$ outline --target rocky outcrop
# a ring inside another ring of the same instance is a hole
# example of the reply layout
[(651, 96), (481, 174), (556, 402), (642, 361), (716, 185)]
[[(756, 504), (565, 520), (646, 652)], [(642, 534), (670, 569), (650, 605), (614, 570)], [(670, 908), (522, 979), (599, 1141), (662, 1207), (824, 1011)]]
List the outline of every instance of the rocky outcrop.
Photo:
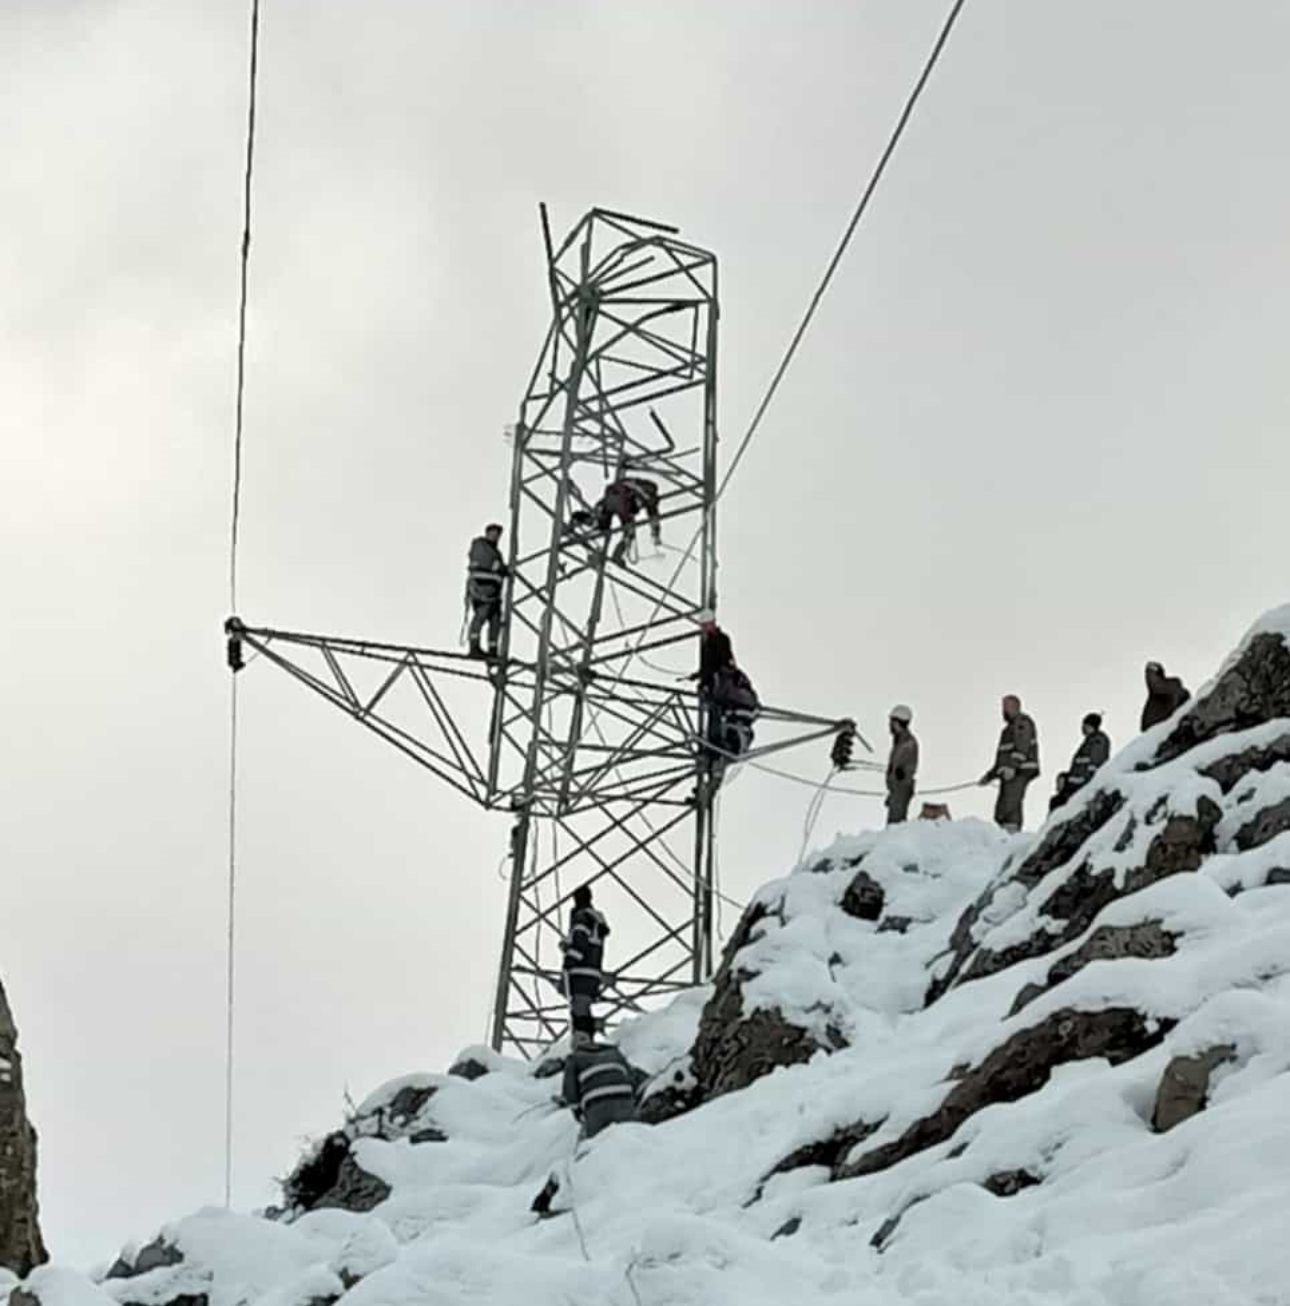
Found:
[(298, 1212), (329, 1208), (337, 1208), (358, 1212), (370, 1211), (389, 1197), (391, 1189), (385, 1181), (363, 1169), (353, 1154), (353, 1140), (346, 1131), (340, 1130), (326, 1136), (299, 1164), (283, 1185), (285, 1202), (289, 1211)]
[(1203, 1110), (1207, 1102), (1210, 1080), (1214, 1070), (1235, 1057), (1236, 1049), (1231, 1043), (1211, 1047), (1196, 1055), (1172, 1057), (1165, 1070), (1158, 1088), (1152, 1118), (1152, 1127), (1158, 1132), (1166, 1132)]
[(1056, 1066), (1093, 1057), (1104, 1058), (1113, 1065), (1137, 1056), (1159, 1043), (1166, 1032), (1164, 1022), (1151, 1022), (1133, 1009), (1110, 1008), (1100, 1011), (1059, 1010), (1038, 1024), (1014, 1034), (956, 1082), (937, 1110), (909, 1126), (900, 1137), (845, 1162), (835, 1171), (837, 1178), (857, 1177), (889, 1168), (912, 1155), (950, 1139), (965, 1120), (990, 1105), (1016, 1101), (1043, 1088)]
[[(738, 952), (755, 939), (772, 910), (760, 902), (749, 906), (728, 942), (714, 980), (712, 993), (703, 1010), (686, 1073), (674, 1072), (674, 1082), (657, 1084), (647, 1093), (640, 1116), (650, 1123), (659, 1123), (722, 1094), (746, 1087), (777, 1068), (807, 1061), (823, 1046), (810, 1031), (792, 1023), (778, 1009), (745, 1009), (743, 987), (754, 973), (738, 963)], [(834, 1047), (842, 1043), (839, 1035)]]
[(1160, 765), (1182, 756), (1200, 744), (1222, 735), (1290, 716), (1290, 648), (1279, 633), (1264, 631), (1253, 636), (1200, 700), (1189, 706), (1165, 741), (1156, 752), (1152, 765)]
[(844, 912), (858, 919), (868, 921), (878, 921), (882, 914), (885, 902), (885, 893), (881, 885), (864, 870), (859, 870), (852, 879), (845, 892), (840, 905)]
[(1096, 929), (1082, 945), (1058, 961), (1049, 969), (1043, 983), (1026, 985), (1019, 993), (1009, 1014), (1014, 1015), (1035, 999), (1080, 971), (1091, 962), (1126, 958), (1153, 959), (1171, 955), (1176, 951), (1177, 937), (1163, 928), (1159, 921), (1148, 920), (1135, 925), (1123, 926), (1103, 926)]
[(37, 1196), (37, 1136), (27, 1114), (17, 1030), (4, 991), (0, 987), (0, 1264), (23, 1277), (48, 1258), (39, 1226)]

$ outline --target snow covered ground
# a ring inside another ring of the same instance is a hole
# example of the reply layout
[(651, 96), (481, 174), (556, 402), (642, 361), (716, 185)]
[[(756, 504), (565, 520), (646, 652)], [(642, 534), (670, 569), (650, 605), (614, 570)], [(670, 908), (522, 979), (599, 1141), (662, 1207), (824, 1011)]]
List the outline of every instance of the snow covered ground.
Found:
[[(757, 894), (715, 983), (617, 1031), (623, 1052), (655, 1082), (685, 1089), (658, 1124), (622, 1124), (581, 1147), (571, 1115), (551, 1103), (559, 1081), (537, 1068), (472, 1048), (456, 1074), (416, 1074), (380, 1087), (294, 1177), (297, 1210), (272, 1217), (208, 1211), (177, 1221), (91, 1278), (46, 1266), (9, 1294), (10, 1306), (308, 1306), (439, 1306), (467, 1302), (546, 1306), (758, 1306), (864, 1302), (872, 1306), (1290, 1306), (1290, 780), (1290, 608), (1269, 615), (1184, 713), (1132, 743), (1036, 836), (1008, 837), (979, 822), (925, 823), (840, 840)], [(776, 1036), (801, 1032), (787, 1064), (748, 1063), (750, 1041), (767, 1020)], [(538, 1221), (528, 1205), (553, 1171), (561, 1181), (557, 1217)], [(1200, 1088), (1166, 1130), (1165, 1113), (1188, 1095), (1161, 1092), (1191, 1075)]]

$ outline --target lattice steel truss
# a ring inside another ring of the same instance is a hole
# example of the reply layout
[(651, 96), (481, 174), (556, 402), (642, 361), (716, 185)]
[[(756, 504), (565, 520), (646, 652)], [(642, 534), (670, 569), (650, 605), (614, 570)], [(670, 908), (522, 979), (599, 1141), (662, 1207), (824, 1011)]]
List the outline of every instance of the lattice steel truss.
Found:
[[(487, 665), (450, 652), (249, 627), (230, 618), (231, 638), (265, 656), (483, 807), (512, 813), (509, 892), (491, 1031), (492, 1044), (534, 1056), (565, 1032), (567, 1007), (559, 989), (561, 931), (573, 888), (589, 882), (613, 926), (603, 1011), (609, 1018), (707, 978), (713, 966), (714, 802), (726, 760), (707, 746), (705, 713), (689, 674), (696, 664), (696, 615), (716, 603), (716, 454), (717, 265), (714, 255), (681, 241), (671, 227), (594, 209), (555, 247), (542, 212), (553, 320), (513, 429), (508, 581), (501, 658)], [(657, 556), (611, 557), (622, 527), (595, 525), (595, 509), (605, 488), (624, 474), (658, 483), (664, 548)], [(850, 722), (766, 708), (759, 721), (759, 755), (832, 734)], [(492, 694), (489, 720), (478, 720), (482, 688)], [(471, 747), (482, 734), (487, 752)]]

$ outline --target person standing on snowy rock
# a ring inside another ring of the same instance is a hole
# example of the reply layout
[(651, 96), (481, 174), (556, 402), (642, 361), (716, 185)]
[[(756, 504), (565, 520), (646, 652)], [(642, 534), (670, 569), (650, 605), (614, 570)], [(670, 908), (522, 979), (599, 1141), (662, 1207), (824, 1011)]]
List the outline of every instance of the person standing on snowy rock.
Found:
[(1097, 713), (1088, 713), (1082, 721), (1083, 739), (1073, 756), (1068, 770), (1058, 775), (1054, 796), (1050, 801), (1050, 811), (1055, 810), (1067, 802), (1079, 790), (1089, 783), (1095, 773), (1109, 759), (1111, 746), (1109, 738), (1102, 730), (1102, 716)]
[(892, 742), (886, 774), (887, 802), (887, 825), (906, 822), (909, 807), (915, 792), (915, 782), (919, 761), (919, 745), (911, 730), (912, 710), (904, 704), (897, 704), (889, 713), (889, 724)]
[(592, 890), (588, 884), (575, 888), (569, 934), (563, 945), (563, 984), (575, 1029), (580, 1018), (591, 1019), (592, 1005), (599, 997), (604, 980), (603, 966), (604, 942), (610, 931), (606, 918), (592, 905)]
[(1040, 774), (1037, 730), (1033, 719), (1022, 711), (1020, 698), (1015, 695), (1007, 695), (1002, 700), (1003, 728), (1001, 732), (994, 765), (982, 777), (979, 783), (984, 786), (998, 781), (999, 786), (994, 815), (995, 824), (1012, 833), (1020, 832), (1024, 823), (1024, 803), (1026, 788)]
[(1161, 663), (1153, 661), (1147, 663), (1145, 669), (1145, 680), (1148, 694), (1141, 718), (1141, 728), (1143, 732), (1168, 719), (1189, 700), (1190, 695), (1180, 678), (1167, 676)]
[(574, 1025), (572, 1051), (565, 1062), (561, 1097), (580, 1121), (582, 1138), (592, 1138), (609, 1125), (636, 1120), (636, 1096), (631, 1069), (617, 1046), (596, 1043), (589, 1018), (579, 1018)]

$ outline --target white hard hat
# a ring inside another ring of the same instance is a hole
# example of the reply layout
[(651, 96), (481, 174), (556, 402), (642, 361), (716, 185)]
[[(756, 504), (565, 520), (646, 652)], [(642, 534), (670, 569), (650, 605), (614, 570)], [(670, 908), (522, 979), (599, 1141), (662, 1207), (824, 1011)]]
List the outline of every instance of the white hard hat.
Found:
[(704, 608), (697, 613), (695, 619), (699, 625), (703, 625), (715, 623), (716, 619), (715, 612), (709, 608)]
[(889, 719), (901, 722), (907, 725), (911, 723), (913, 718), (913, 714), (912, 710), (908, 705), (902, 704), (897, 704), (891, 710), (889, 714)]

